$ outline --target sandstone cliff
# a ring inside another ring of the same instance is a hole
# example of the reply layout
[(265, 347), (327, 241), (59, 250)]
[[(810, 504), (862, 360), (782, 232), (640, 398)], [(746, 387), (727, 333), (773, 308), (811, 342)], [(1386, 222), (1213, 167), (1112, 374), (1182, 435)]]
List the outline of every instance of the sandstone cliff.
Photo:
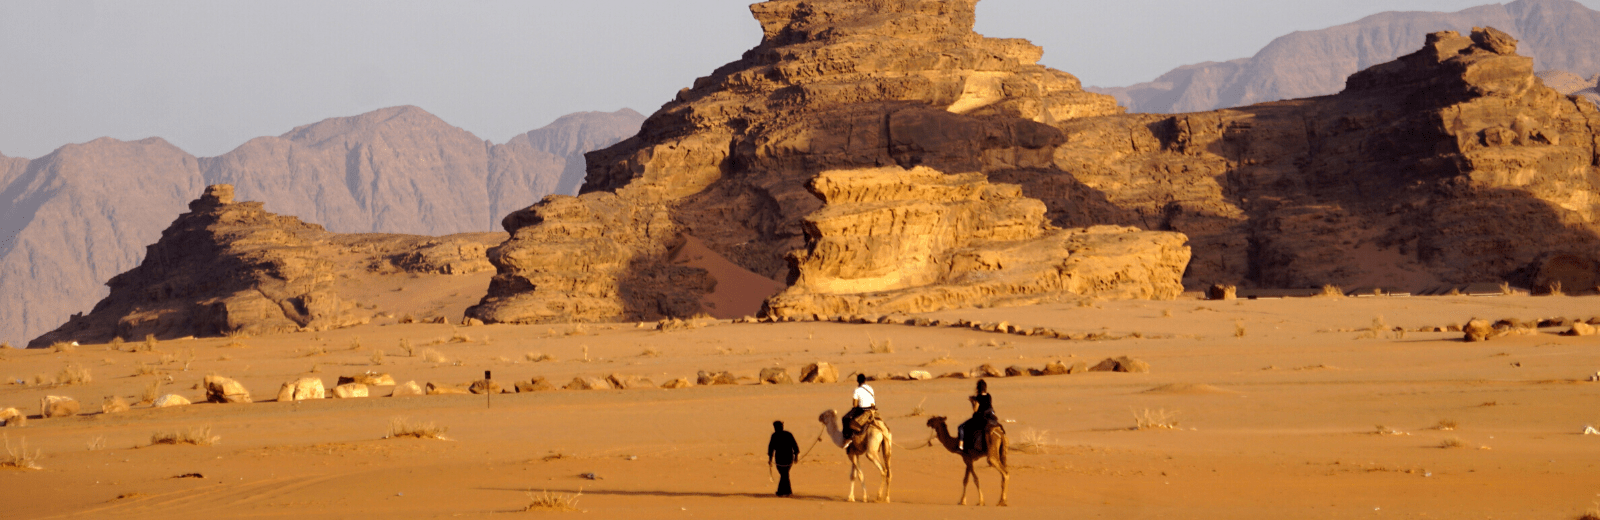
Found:
[(1586, 77), (1600, 73), (1600, 13), (1571, 0), (1518, 0), (1510, 3), (1480, 6), (1453, 13), (1425, 12), (1388, 12), (1366, 17), (1359, 21), (1315, 31), (1301, 31), (1278, 38), (1252, 57), (1222, 62), (1210, 62), (1179, 67), (1150, 82), (1125, 87), (1089, 89), (1114, 96), (1132, 112), (1175, 113), (1213, 110), (1279, 100), (1327, 95), (1341, 91), (1349, 75), (1408, 53), (1428, 34), (1445, 30), (1468, 31), (1471, 27), (1494, 26), (1522, 40), (1522, 53), (1535, 59), (1535, 70), (1561, 69)]
[[(975, 1), (784, 1), (757, 3), (750, 8), (764, 30), (763, 42), (736, 61), (695, 82), (649, 119), (636, 137), (588, 155), (589, 173), (580, 198), (555, 197), (504, 219), (513, 240), (489, 253), (499, 272), (482, 304), (469, 311), (472, 316), (496, 322), (639, 319), (699, 313), (701, 296), (716, 283), (703, 271), (667, 261), (684, 236), (698, 237), (712, 250), (749, 271), (771, 278), (790, 280), (806, 276), (804, 261), (796, 271), (784, 257), (812, 244), (807, 218), (825, 208), (806, 187), (822, 172), (892, 166), (983, 173), (1022, 168), (1051, 168), (1053, 147), (1064, 143), (1062, 132), (1050, 125), (1121, 112), (1110, 97), (1084, 92), (1075, 77), (1036, 64), (1043, 51), (1023, 40), (985, 38), (972, 32)], [(924, 276), (918, 281), (936, 285), (950, 280)], [(961, 305), (984, 303), (977, 297)]]
[(354, 277), (363, 273), (468, 274), (491, 268), (481, 255), (487, 246), (504, 238), (501, 234), (460, 235), (440, 238), (393, 235), (344, 235), (327, 232), (320, 226), (265, 212), (261, 202), (233, 202), (233, 186), (213, 185), (150, 246), (141, 265), (106, 282), (111, 291), (88, 315), (74, 316), (67, 324), (30, 342), (29, 347), (42, 347), (57, 341), (104, 342), (114, 338), (210, 336), (234, 332), (257, 334), (299, 330), (321, 330), (365, 323), (384, 312), (376, 305), (365, 305), (348, 297), (354, 287), (370, 283)]
[[(1534, 287), (1561, 280), (1568, 290), (1595, 288), (1600, 175), (1596, 144), (1600, 120), (1593, 105), (1546, 88), (1533, 74), (1533, 60), (1516, 54), (1517, 41), (1494, 29), (1478, 29), (1469, 38), (1450, 31), (1430, 35), (1423, 50), (1351, 76), (1346, 91), (1336, 96), (1264, 104), (1230, 110), (1173, 116), (1132, 115), (1066, 123), (1067, 143), (1055, 150), (1056, 168), (1071, 175), (1006, 174), (997, 178), (1022, 184), (1027, 194), (1045, 200), (1057, 225), (1114, 222), (1187, 233), (1196, 256), (1187, 274), (1192, 287), (1214, 282), (1277, 287), (1314, 287), (1325, 284), (1419, 290), (1441, 284), (1510, 281)], [(1069, 196), (1084, 185), (1111, 204), (1102, 211), (1085, 211), (1082, 197)]]
[(129, 143), (110, 139), (66, 146), (38, 160), (0, 158), (0, 339), (15, 343), (53, 328), (106, 295), (104, 281), (139, 264), (146, 245), (153, 243), (191, 197), (207, 184), (236, 183), (241, 197), (264, 201), (271, 210), (325, 224), (334, 231), (403, 233), (436, 235), (491, 230), (502, 216), (552, 193), (575, 193), (581, 178), (582, 153), (620, 140), (636, 132), (644, 117), (632, 111), (573, 114), (498, 146), (486, 142), (415, 107), (397, 107), (300, 127), (281, 136), (256, 139), (219, 158), (196, 158), (156, 138)]

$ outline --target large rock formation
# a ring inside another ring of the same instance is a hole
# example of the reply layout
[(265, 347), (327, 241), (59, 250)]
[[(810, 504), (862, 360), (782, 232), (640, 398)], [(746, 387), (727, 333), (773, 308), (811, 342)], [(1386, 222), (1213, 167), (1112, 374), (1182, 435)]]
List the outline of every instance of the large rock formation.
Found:
[(371, 277), (404, 272), (408, 280), (425, 275), (469, 274), (490, 268), (481, 255), (488, 245), (504, 240), (505, 234), (466, 234), (438, 238), (400, 235), (340, 235), (292, 217), (267, 213), (260, 202), (233, 202), (233, 186), (213, 185), (150, 246), (141, 265), (108, 281), (111, 292), (87, 315), (74, 316), (67, 324), (30, 342), (32, 348), (60, 341), (101, 342), (117, 337), (132, 339), (151, 334), (163, 338), (197, 335), (209, 336), (238, 331), (254, 334), (301, 330), (319, 330), (366, 323), (382, 312), (376, 305), (364, 305), (348, 297), (358, 286), (371, 285)]
[(1429, 12), (1386, 12), (1327, 29), (1296, 32), (1276, 39), (1251, 58), (1187, 65), (1171, 71), (1150, 82), (1125, 87), (1088, 89), (1114, 96), (1132, 112), (1173, 113), (1205, 111), (1279, 100), (1327, 95), (1341, 92), (1349, 75), (1408, 53), (1428, 34), (1449, 29), (1464, 33), (1473, 27), (1494, 26), (1522, 40), (1522, 53), (1535, 59), (1535, 70), (1561, 69), (1586, 77), (1600, 73), (1600, 13), (1572, 0), (1519, 0), (1508, 3), (1480, 6), (1453, 13)]
[[(1055, 166), (1071, 175), (1007, 174), (998, 179), (1023, 184), (1026, 194), (1045, 200), (1057, 225), (1111, 222), (1184, 232), (1190, 236), (1195, 256), (1187, 277), (1192, 288), (1216, 283), (1284, 287), (1375, 285), (1416, 290), (1436, 285), (1507, 280), (1535, 285), (1544, 272), (1569, 272), (1580, 285), (1565, 284), (1568, 289), (1592, 289), (1600, 192), (1596, 138), (1600, 120), (1593, 105), (1552, 91), (1534, 77), (1532, 59), (1516, 55), (1517, 42), (1501, 31), (1478, 28), (1469, 38), (1450, 31), (1430, 35), (1423, 50), (1351, 76), (1346, 91), (1336, 96), (1263, 104), (1238, 109), (1173, 116), (1131, 115), (1066, 123), (1067, 144), (1055, 149)], [(1095, 191), (1082, 197), (1082, 186)]]
[[(513, 239), (489, 253), (499, 271), (484, 302), (468, 313), (492, 322), (638, 319), (699, 313), (701, 296), (717, 283), (704, 271), (667, 261), (686, 235), (699, 238), (712, 250), (753, 273), (790, 281), (807, 275), (805, 261), (792, 270), (785, 255), (809, 247), (806, 218), (824, 208), (806, 185), (821, 172), (892, 166), (983, 173), (1052, 166), (1052, 149), (1066, 141), (1056, 126), (1081, 118), (1120, 113), (1112, 98), (1084, 92), (1075, 77), (1036, 64), (1043, 51), (1025, 41), (986, 38), (972, 32), (975, 0), (935, 1), (784, 0), (750, 6), (765, 33), (762, 43), (741, 58), (700, 79), (647, 120), (638, 136), (588, 156), (590, 173), (579, 198), (555, 197), (504, 219)], [(1041, 222), (1029, 222), (1033, 229), (1014, 238), (1021, 243), (1044, 234)], [(937, 285), (949, 280), (921, 275), (916, 281)]]
[(269, 209), (323, 224), (338, 232), (376, 232), (438, 235), (493, 230), (500, 217), (552, 193), (574, 193), (582, 178), (583, 153), (618, 141), (636, 132), (644, 117), (632, 111), (573, 114), (500, 145), (492, 145), (417, 108), (395, 107), (300, 127), (281, 136), (256, 139), (219, 158), (196, 158), (157, 138), (126, 142), (108, 139), (67, 146), (34, 161), (0, 157), (0, 338), (15, 342), (51, 329), (105, 296), (104, 280), (138, 265), (146, 246), (158, 240), (160, 232), (206, 184), (235, 183), (240, 197), (267, 202)]

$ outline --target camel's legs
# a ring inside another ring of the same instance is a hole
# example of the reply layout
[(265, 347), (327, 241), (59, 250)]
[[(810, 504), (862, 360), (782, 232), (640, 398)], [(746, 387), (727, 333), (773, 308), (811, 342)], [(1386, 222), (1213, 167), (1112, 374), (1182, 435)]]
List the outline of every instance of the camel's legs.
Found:
[(973, 485), (978, 497), (976, 505), (981, 506), (985, 505), (985, 501), (981, 486), (978, 472), (976, 470), (976, 459), (970, 459), (968, 466), (972, 476)]
[(892, 438), (886, 433), (884, 437), (883, 450), (881, 455), (883, 466), (882, 465), (884, 479), (880, 494), (880, 499), (882, 503), (888, 503), (891, 501), (890, 494), (892, 478), (892, 469), (890, 462), (892, 442)]
[(1001, 492), (1002, 494), (997, 506), (1007, 506), (1007, 496), (1009, 477), (1009, 473), (1008, 468), (1002, 467), (999, 468), (1002, 481)]
[(968, 486), (974, 474), (973, 465), (969, 460), (966, 465), (966, 469), (963, 475), (963, 484), (962, 493), (958, 505), (967, 505)]
[(848, 497), (848, 501), (855, 502), (855, 493), (857, 482), (861, 481), (863, 497), (865, 496), (864, 479), (864, 473), (860, 468), (858, 457), (852, 456), (851, 459), (852, 466), (850, 474), (850, 487)]

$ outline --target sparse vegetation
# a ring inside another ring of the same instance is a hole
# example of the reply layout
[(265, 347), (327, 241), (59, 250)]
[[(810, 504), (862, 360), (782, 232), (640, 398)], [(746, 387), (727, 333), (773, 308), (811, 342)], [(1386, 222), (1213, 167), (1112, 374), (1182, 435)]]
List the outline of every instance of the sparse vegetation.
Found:
[(639, 355), (642, 357), (659, 357), (661, 353), (658, 348), (652, 347), (648, 347)]
[(1565, 296), (1564, 290), (1561, 282), (1555, 281), (1548, 285), (1545, 295), (1550, 296), (1557, 296), (1555, 297)]
[(946, 355), (942, 355), (922, 365), (924, 367), (943, 365), (950, 365), (958, 363), (951, 358), (947, 353)]
[(454, 328), (452, 334), (447, 343), (468, 343), (472, 341), (471, 337), (463, 333)]
[(213, 435), (211, 426), (166, 432), (157, 432), (151, 436), (151, 446), (164, 444), (177, 445), (211, 446), (220, 441), (220, 436)]
[(385, 360), (385, 356), (384, 351), (380, 350), (375, 350), (369, 359), (372, 365), (380, 365), (384, 364)]
[(588, 329), (583, 323), (577, 323), (570, 326), (566, 332), (566, 335), (571, 336), (579, 336), (588, 334)]
[(895, 352), (892, 340), (893, 339), (887, 338), (880, 343), (869, 336), (869, 352), (876, 354), (891, 354)]
[(1173, 316), (1172, 310), (1168, 309), (1164, 309), (1162, 312), (1162, 317), (1166, 317), (1169, 318)]
[(406, 417), (393, 417), (390, 421), (389, 433), (384, 438), (409, 438), (443, 440), (450, 440), (443, 435), (448, 431), (448, 427), (439, 426), (432, 422), (422, 423), (411, 423)]
[(57, 385), (67, 386), (85, 384), (92, 382), (92, 375), (88, 369), (78, 365), (74, 364), (65, 367), (60, 371), (55, 379)]
[(42, 450), (34, 450), (30, 452), (27, 447), (25, 438), (21, 439), (16, 447), (12, 446), (7, 435), (0, 435), (5, 447), (5, 457), (0, 460), (0, 468), (6, 468), (26, 470), (34, 470), (43, 469), (36, 463), (42, 456)]
[(1244, 338), (1247, 334), (1247, 330), (1242, 320), (1235, 320), (1235, 329), (1234, 336), (1237, 338)]
[(361, 342), (359, 337), (354, 337), (349, 347), (349, 350), (354, 351), (361, 351), (364, 347)]
[(1442, 431), (1452, 431), (1458, 428), (1458, 424), (1455, 420), (1449, 419), (1444, 419), (1439, 421), (1435, 427), (1435, 429)]
[(230, 340), (222, 347), (229, 348), (245, 348), (249, 346), (242, 342), (245, 339), (249, 339), (249, 334), (242, 330), (236, 330), (225, 333), (224, 336)]
[(1136, 422), (1135, 430), (1166, 429), (1170, 429), (1174, 430), (1178, 429), (1177, 412), (1170, 412), (1164, 409), (1145, 409), (1132, 412)]
[(544, 511), (575, 512), (580, 511), (577, 507), (577, 502), (582, 495), (581, 488), (578, 493), (571, 495), (542, 491), (536, 494), (530, 490), (527, 494), (531, 503), (526, 507), (524, 511)]
[(150, 404), (160, 397), (160, 393), (162, 384), (158, 379), (147, 384), (141, 394), (141, 404)]
[(438, 364), (447, 362), (447, 359), (440, 353), (437, 350), (429, 348), (422, 351), (422, 356), (425, 362)]
[(71, 353), (76, 350), (76, 346), (74, 343), (62, 342), (59, 341), (54, 343), (49, 347), (53, 353)]
[[(327, 348), (322, 347), (313, 347), (305, 352), (302, 357), (308, 357), (323, 356), (328, 354)], [(164, 363), (166, 358), (164, 356)]]
[(125, 342), (120, 336), (113, 338), (108, 344), (109, 349), (114, 350), (121, 351), (123, 346)]
[(1032, 454), (1044, 453), (1053, 443), (1049, 439), (1047, 430), (1038, 430), (1030, 428), (1020, 432), (1015, 439), (1009, 442), (1008, 447), (1013, 451)]
[(0, 341), (0, 349), (12, 349), (14, 348), (10, 342), (8, 341)]
[(1318, 296), (1328, 298), (1345, 298), (1347, 293), (1341, 288), (1332, 284), (1327, 284), (1322, 287)]
[(99, 451), (105, 448), (106, 444), (104, 436), (97, 436), (86, 443), (86, 447), (88, 451)]
[(1439, 447), (1445, 449), (1463, 448), (1467, 445), (1465, 441), (1458, 437), (1452, 436), (1441, 441)]
[(158, 341), (153, 334), (147, 334), (142, 343), (138, 348), (139, 351), (144, 352), (153, 352), (158, 344)]
[(538, 363), (536, 362), (556, 361), (556, 358), (548, 354), (544, 354), (532, 352), (527, 352), (524, 357), (528, 361)]
[(404, 353), (406, 357), (415, 357), (415, 348), (411, 342), (407, 339), (403, 338), (399, 340), (399, 349)]
[(908, 417), (915, 417), (922, 416), (926, 411), (924, 405), (926, 401), (926, 397), (924, 397), (919, 403), (918, 405), (914, 406), (912, 410), (908, 415)]

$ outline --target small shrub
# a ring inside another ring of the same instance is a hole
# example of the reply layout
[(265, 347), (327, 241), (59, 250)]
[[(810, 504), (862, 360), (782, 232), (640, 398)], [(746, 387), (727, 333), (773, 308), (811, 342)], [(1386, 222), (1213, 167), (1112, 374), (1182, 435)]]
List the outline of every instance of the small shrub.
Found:
[(438, 364), (447, 362), (447, 359), (440, 353), (437, 350), (429, 348), (422, 351), (422, 356), (425, 362)]
[(530, 362), (536, 362), (556, 361), (556, 358), (548, 354), (530, 352), (525, 354), (525, 359)]
[(566, 331), (566, 335), (571, 336), (579, 336), (588, 334), (588, 329), (583, 323), (576, 323), (569, 327), (570, 328)]
[(327, 349), (322, 347), (313, 347), (305, 353), (302, 357), (306, 357), (323, 356), (328, 354)]
[(1244, 338), (1247, 334), (1247, 330), (1242, 320), (1236, 320), (1235, 323), (1235, 332), (1234, 334), (1236, 338)]
[(546, 511), (575, 512), (580, 511), (577, 507), (577, 502), (582, 495), (581, 488), (578, 493), (573, 495), (543, 491), (536, 494), (530, 490), (527, 494), (531, 503), (526, 507), (524, 511)]
[(150, 352), (154, 351), (159, 342), (153, 334), (147, 334), (142, 343), (138, 348), (138, 351), (146, 352)]
[(438, 426), (432, 422), (413, 424), (405, 417), (393, 417), (390, 421), (389, 433), (384, 438), (409, 438), (443, 440), (450, 440), (443, 435), (448, 431), (448, 427)]
[(1561, 282), (1557, 281), (1551, 283), (1547, 288), (1546, 295), (1559, 297), (1565, 295)]
[(946, 355), (942, 355), (922, 365), (924, 367), (943, 365), (948, 365), (957, 364), (957, 361), (953, 360), (947, 353)]
[(92, 382), (92, 375), (88, 369), (74, 364), (63, 368), (57, 375), (55, 383), (59, 385), (66, 386), (86, 384)]
[(453, 330), (452, 336), (448, 339), (448, 343), (467, 343), (472, 341), (471, 337), (457, 330)]
[(1164, 409), (1150, 410), (1152, 409), (1145, 409), (1133, 412), (1136, 423), (1135, 430), (1163, 429), (1178, 429), (1177, 413), (1168, 411)]
[(640, 355), (640, 357), (658, 357), (662, 354), (657, 348), (653, 347), (647, 347)]
[(1439, 447), (1445, 449), (1463, 448), (1466, 447), (1466, 442), (1458, 437), (1450, 437), (1441, 441)]
[(9, 341), (0, 341), (0, 350), (11, 349), (15, 349)]
[(399, 340), (399, 349), (403, 352), (406, 357), (415, 357), (415, 348), (411, 342), (407, 339), (403, 338)]
[(1162, 317), (1167, 317), (1169, 318), (1173, 316), (1172, 310), (1168, 309), (1164, 309), (1162, 312)]
[(375, 350), (370, 357), (370, 362), (374, 365), (380, 365), (384, 364), (385, 360), (385, 356), (384, 351), (380, 350)]
[(354, 351), (359, 351), (364, 348), (359, 338), (360, 337), (354, 337), (349, 347), (349, 350)]
[(924, 406), (926, 400), (925, 396), (912, 410), (908, 415), (908, 417), (915, 417), (922, 416), (926, 412)]
[(125, 341), (119, 336), (113, 338), (109, 343), (108, 341), (108, 347), (112, 350), (121, 351)]
[(1439, 421), (1435, 427), (1435, 429), (1443, 431), (1452, 431), (1458, 428), (1458, 424), (1455, 420), (1449, 419), (1444, 419)]
[(33, 386), (51, 386), (55, 384), (55, 379), (45, 374), (36, 374), (33, 379)]
[(1346, 298), (1346, 293), (1339, 287), (1332, 284), (1327, 284), (1322, 287), (1318, 296), (1326, 298)]
[(192, 428), (185, 430), (178, 430), (167, 432), (159, 432), (151, 435), (151, 445), (182, 445), (211, 446), (220, 441), (220, 436), (213, 435), (211, 426), (207, 426), (200, 428)]
[(9, 440), (8, 435), (0, 435), (0, 439), (3, 439), (5, 450), (5, 457), (0, 459), (0, 467), (27, 470), (34, 470), (43, 469), (36, 463), (42, 456), (42, 450), (34, 450), (30, 452), (27, 447), (25, 438), (20, 440), (18, 445), (13, 447)]
[(76, 346), (72, 343), (58, 341), (52, 344), (49, 349), (56, 353), (71, 353), (76, 350)]
[(86, 447), (88, 451), (99, 451), (105, 449), (106, 444), (104, 436), (98, 436), (86, 443)]
[(1037, 430), (1030, 428), (1019, 433), (1016, 439), (1008, 443), (1008, 447), (1013, 451), (1032, 454), (1044, 453), (1053, 444), (1049, 439), (1047, 430)]
[(160, 395), (162, 384), (158, 379), (157, 381), (152, 381), (146, 385), (141, 394), (141, 404), (150, 404), (160, 397)]
[(497, 363), (510, 363), (511, 361), (509, 357), (503, 356), (497, 356), (493, 358), (490, 360)]
[(874, 340), (869, 337), (869, 351), (874, 354), (891, 354), (895, 352), (895, 350), (891, 339), (887, 338), (881, 343)]
[(160, 358), (160, 364), (165, 365), (172, 364), (176, 362), (176, 357), (171, 354), (162, 354)]

